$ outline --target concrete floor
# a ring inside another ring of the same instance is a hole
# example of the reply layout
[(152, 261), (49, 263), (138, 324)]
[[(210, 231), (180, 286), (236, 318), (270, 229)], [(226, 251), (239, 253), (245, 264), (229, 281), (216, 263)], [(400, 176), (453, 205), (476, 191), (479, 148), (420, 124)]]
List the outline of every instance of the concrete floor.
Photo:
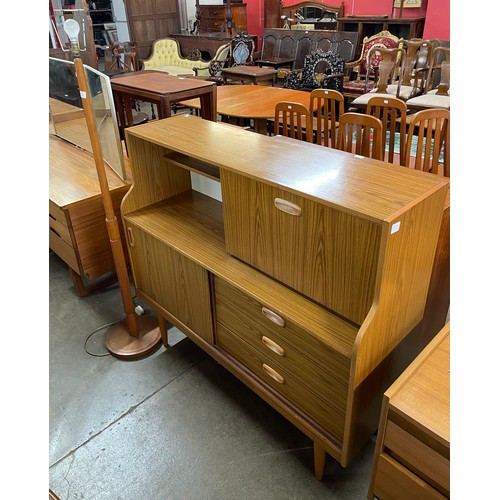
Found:
[(344, 470), (332, 457), (327, 457), (324, 481), (314, 479), (312, 442), (176, 329), (170, 329), (172, 347), (167, 350), (163, 347), (153, 355), (140, 361), (122, 361), (108, 355), (103, 341), (105, 326), (125, 318), (117, 284), (83, 298), (75, 296), (68, 267), (54, 254), (50, 252), (50, 387), (49, 486), (61, 499), (120, 500), (165, 500), (328, 499), (357, 500), (366, 498), (374, 449), (374, 439), (370, 440), (350, 466)]

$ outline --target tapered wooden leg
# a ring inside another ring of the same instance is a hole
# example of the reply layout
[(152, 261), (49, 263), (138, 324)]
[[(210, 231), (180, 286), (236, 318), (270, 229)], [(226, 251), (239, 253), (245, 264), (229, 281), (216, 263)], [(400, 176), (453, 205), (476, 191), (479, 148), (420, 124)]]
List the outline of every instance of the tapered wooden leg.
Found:
[(320, 446), (317, 442), (314, 442), (314, 458), (315, 476), (317, 480), (321, 481), (323, 478), (325, 464), (326, 458), (326, 452), (324, 448)]
[(161, 336), (164, 347), (167, 349), (169, 348), (168, 341), (168, 332), (167, 323), (165, 319), (158, 312), (157, 314), (157, 318)]

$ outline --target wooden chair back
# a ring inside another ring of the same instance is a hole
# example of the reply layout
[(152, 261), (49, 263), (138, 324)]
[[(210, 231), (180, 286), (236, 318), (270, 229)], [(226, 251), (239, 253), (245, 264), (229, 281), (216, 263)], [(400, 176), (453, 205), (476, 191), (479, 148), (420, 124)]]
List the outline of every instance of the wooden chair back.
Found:
[[(395, 97), (375, 95), (368, 100), (366, 110), (366, 114), (374, 116), (382, 122), (383, 129), (382, 133), (384, 145), (382, 153), (382, 159), (389, 162), (404, 165), (404, 158), (406, 135), (406, 123), (407, 107), (405, 102)], [(396, 150), (396, 145), (399, 139), (399, 154)]]
[(229, 65), (230, 67), (242, 65), (255, 65), (253, 56), (255, 49), (255, 44), (253, 38), (246, 32), (240, 32), (231, 40)]
[(440, 95), (449, 96), (450, 82), (450, 48), (441, 46), (434, 49), (431, 59), (430, 72), (428, 79), (427, 90), (430, 90), (434, 88), (437, 90), (436, 95)]
[(309, 109), (305, 106), (299, 103), (289, 102), (278, 102), (275, 107), (274, 128), (274, 134), (312, 142), (312, 132)]
[(383, 127), (381, 120), (373, 116), (365, 114), (350, 112), (346, 112), (340, 116), (336, 144), (335, 148), (341, 150), (363, 156), (381, 160), (383, 159), (383, 137), (382, 133)]
[[(404, 166), (447, 177), (450, 177), (450, 110), (439, 108), (433, 108), (419, 111), (415, 114), (409, 126), (404, 157)], [(412, 156), (412, 146), (415, 152)]]
[(115, 62), (117, 69), (124, 71), (122, 72), (139, 71), (140, 69), (140, 63), (137, 46), (136, 42), (125, 41), (116, 43), (112, 46), (112, 51)]
[(390, 48), (374, 46), (369, 50), (367, 57), (367, 75), (365, 79), (365, 92), (370, 91), (368, 84), (369, 80), (368, 76), (373, 73), (375, 76), (374, 80), (375, 82), (373, 92), (386, 94), (388, 92), (387, 87), (392, 84), (397, 84), (395, 96), (399, 97), (401, 82), (401, 78), (406, 59), (406, 52), (402, 47)]
[(334, 147), (336, 140), (336, 134), (339, 118), (344, 112), (344, 97), (339, 91), (328, 89), (316, 89), (310, 92), (310, 102), (309, 107), (311, 126), (314, 143), (329, 147)]

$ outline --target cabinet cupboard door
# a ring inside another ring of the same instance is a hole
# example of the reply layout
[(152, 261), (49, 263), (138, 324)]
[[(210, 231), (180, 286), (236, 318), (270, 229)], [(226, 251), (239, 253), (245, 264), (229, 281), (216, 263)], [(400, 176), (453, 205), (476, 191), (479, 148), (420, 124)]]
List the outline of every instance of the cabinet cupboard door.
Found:
[(224, 208), (225, 244), (229, 252), (357, 324), (361, 324), (365, 318), (373, 301), (381, 235), (381, 226), (371, 221), (326, 206), (288, 192), (224, 170), (221, 177)]
[(127, 221), (127, 235), (130, 254), (136, 288), (145, 294), (174, 317), (186, 328), (213, 346), (213, 332), (211, 314), (210, 290), (208, 272), (192, 261), (131, 223)]

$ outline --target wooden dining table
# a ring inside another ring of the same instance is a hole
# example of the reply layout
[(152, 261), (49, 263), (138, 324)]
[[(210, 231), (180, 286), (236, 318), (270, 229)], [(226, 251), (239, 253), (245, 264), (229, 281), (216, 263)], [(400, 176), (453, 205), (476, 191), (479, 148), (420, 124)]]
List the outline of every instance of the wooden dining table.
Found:
[[(267, 120), (274, 118), (275, 108), (276, 103), (284, 101), (295, 102), (302, 104), (309, 108), (310, 93), (304, 91), (288, 89), (277, 87), (254, 85), (222, 85), (217, 88), (217, 113), (223, 117), (227, 117), (231, 119), (249, 119), (254, 121), (254, 130), (259, 133), (267, 134)], [(182, 105), (188, 107), (196, 109), (200, 109), (200, 101), (197, 97), (188, 100), (182, 101)]]

